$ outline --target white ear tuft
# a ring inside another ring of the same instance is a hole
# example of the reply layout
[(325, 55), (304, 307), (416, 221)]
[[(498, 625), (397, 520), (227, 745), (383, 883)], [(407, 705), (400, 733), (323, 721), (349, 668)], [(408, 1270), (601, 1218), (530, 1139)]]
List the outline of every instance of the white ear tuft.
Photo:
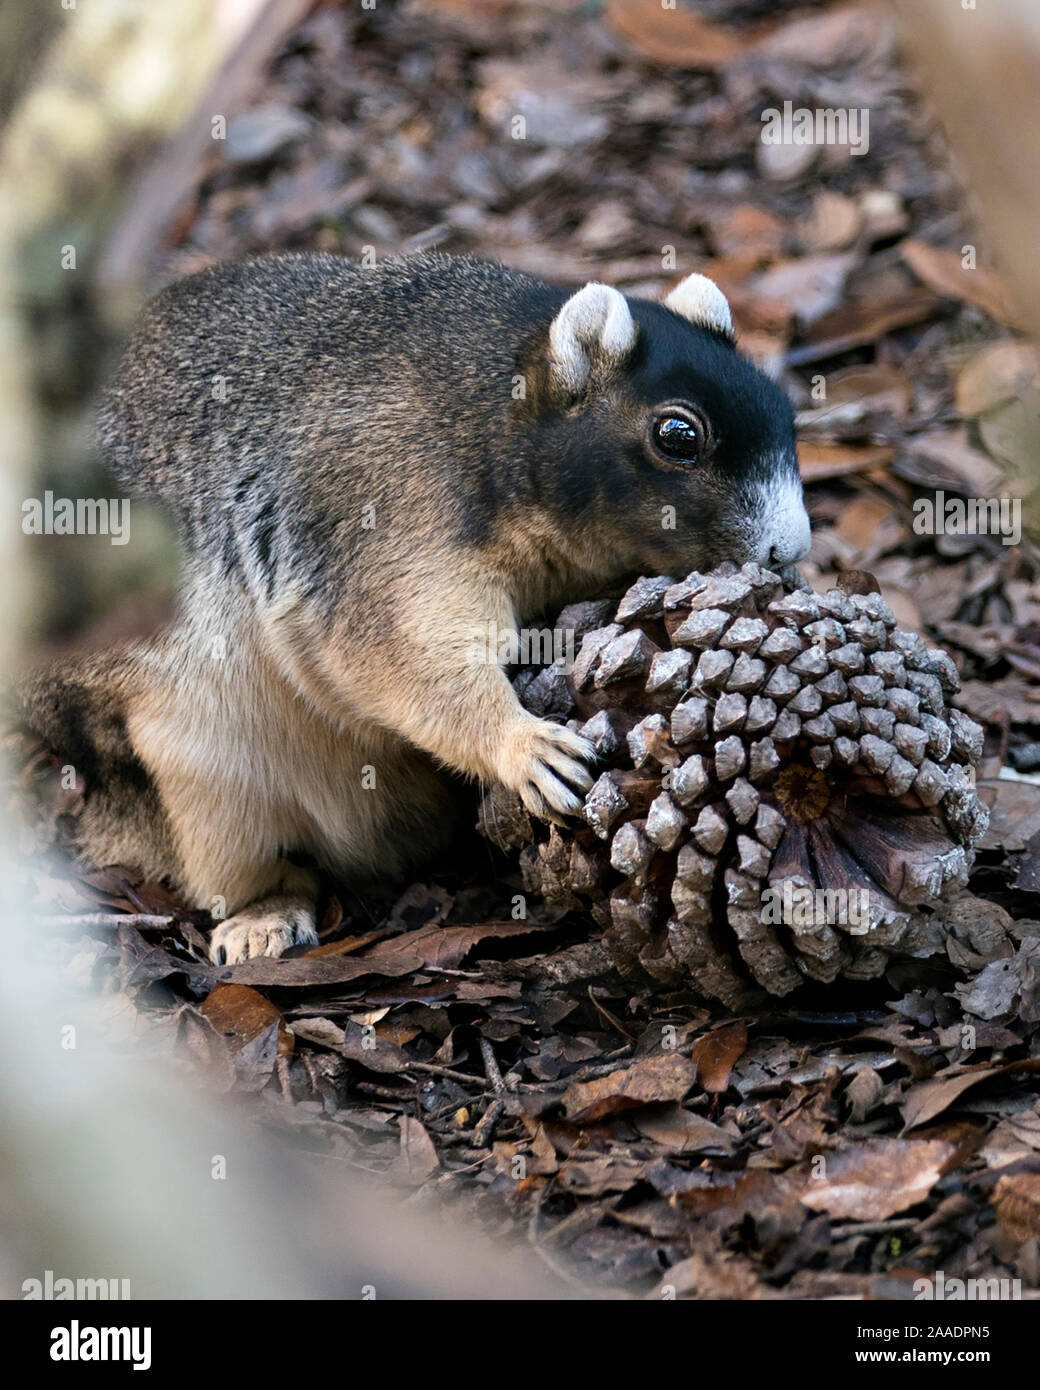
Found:
[(570, 297), (556, 315), (549, 330), (549, 346), (554, 370), (571, 392), (580, 393), (587, 382), (593, 357), (599, 355), (619, 362), (633, 348), (637, 332), (627, 300), (618, 290), (597, 282), (591, 282)]
[(713, 281), (702, 275), (694, 273), (683, 279), (664, 299), (664, 305), (691, 322), (733, 336), (733, 326), (729, 305), (723, 293)]

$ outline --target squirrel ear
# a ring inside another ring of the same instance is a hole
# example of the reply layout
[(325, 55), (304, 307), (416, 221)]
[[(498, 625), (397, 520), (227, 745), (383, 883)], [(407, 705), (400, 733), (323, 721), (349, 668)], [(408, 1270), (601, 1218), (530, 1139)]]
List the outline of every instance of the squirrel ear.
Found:
[(573, 394), (579, 394), (587, 384), (594, 358), (600, 357), (620, 363), (634, 345), (637, 332), (627, 300), (618, 290), (597, 282), (590, 282), (570, 297), (558, 312), (549, 329), (549, 351), (553, 373)]
[(734, 337), (732, 320), (729, 305), (723, 293), (713, 281), (702, 275), (694, 273), (689, 275), (673, 288), (664, 301), (665, 306), (691, 322), (724, 334), (730, 338)]

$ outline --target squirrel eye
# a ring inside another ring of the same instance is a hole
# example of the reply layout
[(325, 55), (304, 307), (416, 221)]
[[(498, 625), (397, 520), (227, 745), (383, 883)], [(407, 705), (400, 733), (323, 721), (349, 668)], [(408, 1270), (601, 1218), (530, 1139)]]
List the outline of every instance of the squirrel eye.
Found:
[(667, 458), (682, 462), (696, 462), (701, 455), (704, 439), (702, 429), (691, 420), (679, 415), (666, 415), (656, 419), (652, 427), (652, 440), (658, 451)]

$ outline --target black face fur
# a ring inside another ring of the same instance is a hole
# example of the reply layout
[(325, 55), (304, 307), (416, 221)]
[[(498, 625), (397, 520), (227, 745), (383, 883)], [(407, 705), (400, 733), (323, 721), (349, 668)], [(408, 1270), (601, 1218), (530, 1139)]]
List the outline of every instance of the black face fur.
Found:
[[(802, 509), (791, 406), (779, 387), (737, 352), (731, 339), (721, 332), (691, 323), (662, 304), (629, 300), (639, 336), (623, 363), (594, 365), (587, 392), (575, 399), (543, 393), (532, 422), (542, 484), (552, 508), (568, 515), (576, 526), (609, 527), (609, 518), (623, 519), (616, 532), (628, 569), (680, 573), (730, 560), (785, 564), (801, 557), (807, 526)], [(682, 459), (661, 451), (670, 431), (659, 424), (673, 417), (689, 422), (688, 436), (700, 440), (696, 458)]]

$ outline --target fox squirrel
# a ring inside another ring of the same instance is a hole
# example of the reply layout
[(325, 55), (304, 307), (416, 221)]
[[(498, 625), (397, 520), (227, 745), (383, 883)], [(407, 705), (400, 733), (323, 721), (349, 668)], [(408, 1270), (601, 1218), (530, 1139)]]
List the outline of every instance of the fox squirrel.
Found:
[(347, 880), (396, 875), (443, 843), (451, 822), (446, 770), (506, 784), (539, 816), (573, 815), (591, 781), (592, 746), (573, 731), (523, 710), (499, 660), (472, 661), (473, 632), (515, 631), (524, 618), (640, 573), (681, 575), (729, 560), (788, 565), (806, 553), (809, 538), (789, 405), (781, 389), (736, 352), (728, 304), (711, 280), (692, 274), (656, 304), (594, 282), (572, 294), (489, 262), (430, 254), (384, 261), (371, 270), (332, 255), (299, 253), (219, 265), (162, 290), (146, 307), (100, 411), (100, 439), (122, 484), (164, 502), (179, 522), (185, 556), (179, 620), (156, 638), (28, 677), (19, 693), (26, 724), (82, 775), (87, 794), (76, 847), (88, 862), (133, 864), (221, 918), (210, 941), (214, 959), (231, 962), (315, 941), (316, 874), (289, 861), (295, 850)]

